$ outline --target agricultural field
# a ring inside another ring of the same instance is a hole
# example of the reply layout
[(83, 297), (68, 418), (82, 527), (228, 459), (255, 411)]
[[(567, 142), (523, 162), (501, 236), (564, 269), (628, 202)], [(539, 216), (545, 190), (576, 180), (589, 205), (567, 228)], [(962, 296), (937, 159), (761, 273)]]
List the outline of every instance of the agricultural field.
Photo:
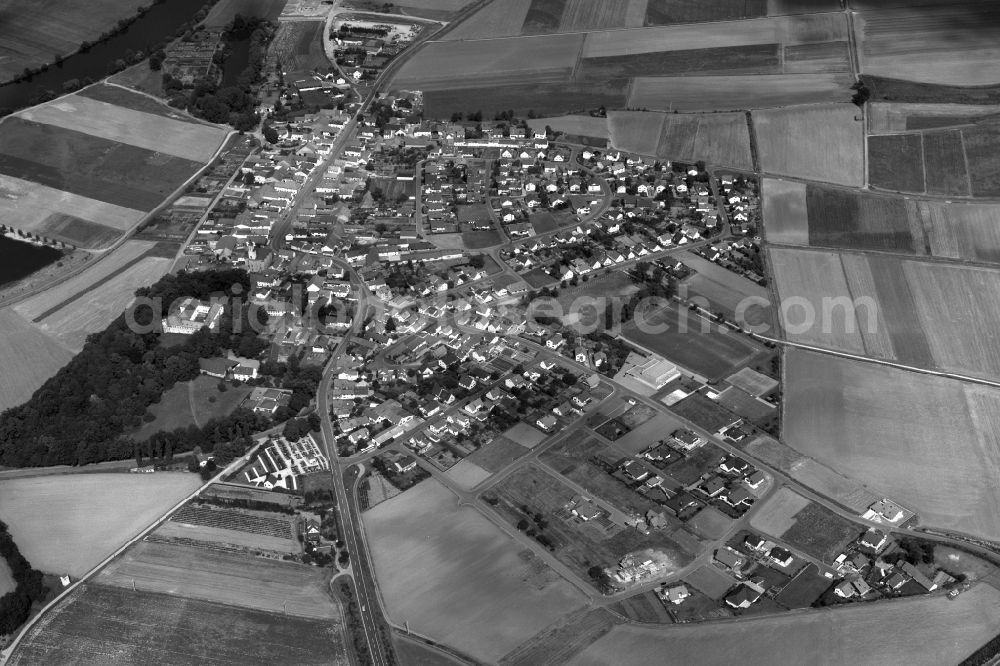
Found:
[(596, 640), (610, 631), (612, 627), (622, 622), (619, 618), (604, 608), (584, 609), (565, 618), (552, 626), (546, 627), (531, 639), (503, 657), (501, 663), (513, 666), (535, 666), (539, 664), (562, 664)]
[(76, 51), (84, 40), (93, 40), (119, 20), (135, 15), (138, 9), (149, 4), (148, 0), (98, 0), (68, 7), (57, 0), (8, 0), (0, 12), (0, 82), (7, 82), (28, 67), (36, 67), (52, 62), (55, 54), (64, 56)]
[(4, 370), (5, 379), (0, 384), (0, 412), (26, 402), (34, 392), (71, 360), (74, 352), (54, 338), (41, 332), (27, 320), (10, 308), (0, 309), (0, 365)]
[(176, 120), (157, 114), (144, 112), (98, 100), (75, 93), (20, 112), (15, 116), (24, 120), (79, 132), (104, 139), (198, 162), (208, 162), (226, 137), (226, 131), (207, 124), (198, 124)]
[(279, 62), (284, 71), (311, 71), (320, 68), (324, 71), (332, 65), (325, 55), (322, 38), (325, 21), (284, 21), (279, 23), (278, 30), (268, 49), (268, 60)]
[(707, 3), (696, 0), (649, 0), (646, 9), (646, 25), (666, 25), (680, 23), (719, 21), (729, 21), (767, 16), (768, 8), (767, 0), (717, 0), (711, 3)]
[(700, 297), (708, 301), (707, 308), (713, 312), (722, 312), (729, 320), (756, 326), (765, 325), (774, 326), (773, 308), (770, 303), (770, 293), (766, 288), (691, 252), (686, 252), (677, 258), (686, 266), (697, 271), (682, 283), (687, 289), (687, 297), (693, 299)]
[(501, 37), (515, 36), (520, 34), (525, 18), (533, 0), (505, 0), (501, 2), (490, 2), (483, 8), (451, 30), (442, 38), (447, 41), (483, 39)]
[(54, 312), (37, 321), (39, 327), (62, 342), (75, 351), (81, 350), (88, 335), (104, 330), (110, 322), (128, 307), (134, 299), (134, 292), (137, 288), (152, 284), (169, 271), (173, 259), (145, 256), (134, 263), (122, 268), (104, 280), (93, 285), (94, 290), (66, 303)]
[(62, 283), (55, 288), (47, 290), (16, 305), (15, 310), (25, 318), (31, 320), (39, 320), (64, 306), (69, 302), (93, 290), (94, 286), (103, 282), (118, 271), (137, 262), (155, 246), (153, 242), (129, 240), (111, 254), (103, 256), (100, 260), (93, 259), (94, 263), (88, 268), (76, 276)]
[(972, 195), (978, 197), (995, 197), (1000, 196), (1000, 157), (998, 157), (998, 147), (1000, 147), (1000, 123), (995, 122), (981, 123), (971, 128), (966, 128), (961, 131), (968, 167)]
[(528, 453), (530, 449), (514, 440), (502, 435), (475, 452), (466, 459), (490, 473), (497, 473)]
[(468, 112), (482, 111), (485, 117), (503, 111), (511, 109), (523, 117), (531, 113), (538, 115), (552, 115), (583, 112), (603, 106), (610, 108), (624, 107), (628, 80), (624, 78), (603, 81), (569, 82), (563, 81), (520, 83), (520, 76), (507, 77), (510, 82), (488, 86), (482, 85), (483, 76), (461, 82), (477, 87), (461, 87), (457, 86), (426, 90), (424, 97), (424, 112), (427, 117), (448, 119), (455, 111)]
[(202, 167), (202, 163), (94, 136), (81, 132), (30, 121), (11, 115), (3, 120), (0, 133), (0, 173), (119, 206), (146, 211), (152, 210)]
[(769, 243), (797, 245), (809, 245), (809, 218), (807, 210), (807, 185), (803, 183), (773, 178), (764, 178), (761, 183), (762, 218), (764, 224), (763, 235)]
[(103, 249), (119, 238), (122, 232), (134, 226), (146, 214), (142, 211), (101, 201), (14, 177), (0, 174), (0, 212), (6, 224), (28, 232), (44, 235), (74, 246), (90, 249)]
[(640, 27), (636, 14), (646, 0), (606, 0), (602, 2), (596, 3), (591, 0), (566, 0), (560, 19), (558, 30), (562, 32), (570, 32), (629, 27)]
[(632, 153), (650, 155), (656, 152), (667, 116), (663, 114), (638, 111), (608, 111), (607, 118), (608, 137), (611, 145), (620, 150)]
[(700, 567), (686, 577), (684, 581), (714, 600), (721, 600), (736, 583), (735, 579), (713, 565), (709, 564)]
[(962, 136), (960, 132), (947, 131), (922, 134), (922, 141), (926, 190), (928, 194), (955, 196), (965, 196), (970, 194), (969, 169)]
[(864, 130), (857, 107), (850, 104), (827, 104), (754, 111), (752, 115), (757, 142), (761, 169), (768, 173), (847, 185), (861, 186), (864, 181)]
[(260, 511), (223, 509), (189, 503), (156, 530), (156, 536), (174, 536), (183, 538), (187, 535), (195, 540), (237, 545), (249, 548), (258, 548), (299, 552), (294, 519), (285, 515)]
[(925, 191), (924, 158), (921, 136), (917, 134), (895, 134), (868, 137), (869, 183), (872, 187), (892, 191), (921, 192)]
[(897, 7), (868, 7), (854, 13), (854, 19), (861, 71), (869, 75), (936, 84), (977, 86), (1000, 83), (1000, 74), (995, 65), (1000, 57), (1000, 48), (995, 27), (1000, 19), (1000, 8), (988, 3), (966, 0), (935, 6)]
[[(533, 130), (539, 131), (548, 126), (557, 132), (563, 132), (570, 135), (583, 136), (606, 139), (610, 137), (609, 120), (605, 118), (586, 115), (565, 115), (561, 116), (532, 119), (529, 124)], [(609, 118), (615, 112), (608, 111)]]
[[(752, 169), (749, 133), (745, 115), (741, 113), (720, 113), (716, 114), (666, 114), (656, 153), (673, 159), (702, 160), (708, 163), (742, 169)], [(648, 137), (636, 137), (641, 140)]]
[(737, 623), (680, 625), (664, 629), (630, 624), (617, 626), (568, 662), (574, 666), (595, 666), (612, 663), (628, 666), (661, 663), (664, 653), (677, 663), (763, 663), (786, 664), (823, 663), (871, 663), (873, 654), (892, 655), (892, 662), (932, 666), (947, 663), (958, 663), (995, 635), (1000, 618), (1000, 592), (991, 586), (980, 585), (950, 601), (941, 596), (918, 596), (877, 604), (854, 604), (836, 609), (744, 619)]
[(919, 514), (921, 523), (993, 539), (1000, 537), (1000, 495), (994, 482), (1000, 472), (1000, 453), (995, 444), (1000, 426), (996, 421), (1000, 399), (1000, 393), (994, 389), (921, 374), (790, 349), (785, 360), (786, 387), (782, 436), (788, 445), (852, 479), (884, 491), (888, 496)]
[[(597, 56), (586, 56), (581, 59), (577, 71), (577, 79), (594, 81), (620, 77), (698, 75), (734, 75), (738, 74), (759, 75), (780, 73), (780, 61), (779, 44), (754, 44), (684, 49), (660, 50), (653, 48), (654, 42), (648, 40), (652, 37), (672, 41), (674, 37), (634, 34), (643, 41), (636, 43), (636, 50)], [(594, 48), (595, 52), (623, 50), (602, 45), (602, 48)], [(620, 39), (620, 31), (615, 31), (620, 44), (628, 41)], [(610, 33), (589, 33), (591, 37)], [(638, 29), (629, 33), (640, 33)]]
[(34, 567), (48, 573), (81, 576), (201, 485), (201, 479), (195, 474), (166, 472), (142, 475), (105, 473), (32, 477), (4, 480), (0, 485), (0, 519), (9, 525), (11, 533), (23, 554)]
[(864, 354), (865, 347), (856, 316), (856, 310), (865, 306), (859, 302), (859, 308), (834, 307), (834, 300), (851, 294), (840, 256), (832, 252), (812, 251), (772, 247), (769, 252), (769, 259), (782, 307), (779, 313), (786, 339), (796, 342), (823, 346), (841, 351)]
[(1000, 263), (1000, 227), (995, 223), (1000, 214), (1000, 207), (995, 204), (951, 204), (935, 201), (907, 201), (907, 212), (925, 232), (930, 251), (935, 256), (989, 263)]
[(488, 479), (492, 476), (490, 472), (476, 464), (467, 458), (461, 460), (443, 473), (463, 490), (470, 490)]
[(165, 543), (147, 539), (135, 545), (99, 573), (93, 580), (99, 584), (130, 589), (135, 588), (143, 592), (157, 592), (274, 613), (317, 619), (340, 619), (340, 610), (328, 591), (329, 570), (278, 560), (272, 560), (207, 548)]
[(73, 592), (34, 626), (8, 662), (12, 666), (46, 663), (109, 663), (110, 656), (118, 664), (169, 663), (178, 666), (200, 666), (207, 663), (284, 663), (346, 666), (348, 662), (342, 629), (328, 620), (317, 620), (276, 613), (267, 613), (170, 595), (90, 584), (86, 584)]
[(582, 606), (586, 598), (470, 506), (458, 507), (455, 496), (432, 478), (368, 511), (363, 518), (388, 616), (395, 623), (409, 622), (411, 630), (433, 638), (481, 660), (493, 662), (560, 617)]
[(849, 90), (851, 82), (848, 76), (838, 73), (805, 73), (801, 74), (778, 74), (703, 76), (636, 76), (629, 91), (628, 106), (632, 108), (644, 108), (668, 111), (677, 110), (681, 112), (770, 108), (806, 104), (846, 101), (850, 97)]
[(983, 120), (994, 118), (1000, 113), (1000, 107), (993, 105), (934, 103), (901, 103), (873, 102), (868, 105), (867, 121), (870, 134), (877, 134), (924, 130), (971, 125)]
[(794, 524), (780, 536), (784, 541), (801, 551), (827, 564), (832, 564), (837, 556), (843, 553), (846, 546), (860, 536), (864, 530), (864, 526), (846, 519), (815, 502), (811, 502), (794, 516)]
[(871, 102), (911, 103), (916, 104), (934, 104), (993, 105), (1000, 104), (1000, 85), (968, 86), (922, 83), (914, 81), (863, 74), (859, 76), (871, 93)]
[[(217, 126), (196, 118), (151, 97), (137, 93), (122, 86), (109, 83), (99, 83), (86, 87), (75, 93), (72, 98), (87, 98), (131, 110), (159, 116), (176, 121), (218, 129)], [(148, 70), (148, 63), (142, 63), (143, 67)]]
[(430, 42), (401, 67), (394, 79), (394, 85), (417, 88), (428, 91), (466, 87), (479, 87), (509, 83), (550, 83), (567, 81), (577, 59), (583, 39), (581, 34), (568, 34), (524, 38), (491, 40), (489, 50), (476, 41)]

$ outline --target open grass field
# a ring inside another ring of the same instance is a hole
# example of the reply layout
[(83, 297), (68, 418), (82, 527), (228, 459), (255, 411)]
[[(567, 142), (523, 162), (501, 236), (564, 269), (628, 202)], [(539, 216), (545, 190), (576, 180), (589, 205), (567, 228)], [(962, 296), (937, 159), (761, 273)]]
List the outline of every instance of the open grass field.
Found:
[(105, 139), (198, 162), (208, 162), (226, 137), (226, 130), (205, 124), (198, 124), (176, 120), (157, 114), (140, 111), (98, 100), (82, 95), (69, 95), (20, 112), (17, 116), (25, 120), (80, 132)]
[(782, 665), (813, 663), (872, 663), (872, 654), (886, 657), (885, 663), (902, 663), (931, 666), (959, 662), (995, 635), (1000, 616), (1000, 592), (989, 586), (981, 585), (951, 601), (939, 596), (919, 596), (878, 604), (855, 604), (832, 610), (779, 615), (743, 620), (737, 623), (680, 625), (664, 629), (629, 624), (617, 626), (570, 661), (573, 666), (595, 666), (613, 663), (626, 666), (656, 663), (666, 654), (677, 663), (764, 663)]
[(843, 474), (882, 491), (919, 514), (921, 523), (995, 539), (1000, 535), (1000, 495), (994, 481), (1000, 469), (996, 416), (1000, 392), (955, 381), (795, 350), (786, 353), (786, 398), (783, 436), (789, 445)]
[(57, 0), (7, 0), (0, 9), (0, 82), (6, 82), (23, 71), (24, 67), (36, 67), (53, 61), (54, 55), (66, 55), (77, 50), (82, 41), (95, 39), (120, 19), (133, 16), (140, 7), (149, 5), (148, 0), (99, 0), (69, 7)]
[(134, 291), (139, 287), (151, 285), (169, 271), (173, 259), (146, 256), (95, 286), (94, 290), (73, 300), (37, 322), (40, 328), (57, 338), (75, 351), (82, 349), (88, 335), (104, 330), (110, 322), (128, 307), (134, 299)]
[(851, 295), (839, 253), (772, 247), (768, 253), (779, 297), (783, 305), (779, 314), (786, 338), (795, 342), (818, 345), (837, 350), (861, 354), (865, 352), (864, 342), (855, 314), (862, 306), (854, 308), (834, 307), (835, 299)]
[(731, 588), (735, 586), (736, 580), (713, 565), (704, 565), (685, 577), (684, 581), (714, 600), (721, 600)]
[(712, 3), (705, 3), (698, 0), (649, 0), (646, 11), (646, 25), (666, 25), (678, 23), (717, 21), (728, 21), (766, 16), (768, 11), (767, 0), (718, 0)]
[(471, 507), (459, 507), (453, 494), (432, 478), (370, 510), (363, 517), (375, 568), (388, 615), (398, 625), (408, 621), (411, 629), (450, 645), (483, 661), (496, 660), (566, 613), (581, 607), (585, 597), (532, 556), (529, 561), (522, 557), (523, 548)]
[(745, 446), (747, 453), (786, 473), (794, 479), (825, 496), (833, 499), (861, 515), (874, 502), (886, 496), (884, 492), (879, 492), (843, 475), (807, 456), (768, 436), (760, 436)]
[(864, 133), (857, 107), (850, 104), (828, 104), (755, 111), (753, 117), (761, 168), (764, 172), (834, 183), (860, 186), (864, 180), (863, 158), (864, 152)]
[(55, 126), (37, 123), (14, 116), (3, 119), (0, 131), (0, 173), (120, 206), (147, 211), (152, 210), (201, 167), (201, 163)]
[(80, 295), (87, 293), (121, 268), (130, 265), (148, 253), (154, 246), (154, 242), (130, 240), (115, 250), (113, 254), (104, 256), (78, 275), (62, 283), (54, 289), (49, 289), (17, 304), (14, 309), (28, 320), (41, 319)]
[(35, 568), (49, 573), (83, 575), (202, 483), (196, 474), (166, 472), (142, 475), (103, 473), (10, 479), (0, 483), (0, 519), (7, 523), (22, 553)]
[(14, 310), (6, 308), (0, 310), (0, 365), (3, 369), (4, 379), (0, 384), (0, 412), (26, 402), (34, 392), (71, 360), (73, 353), (67, 346), (42, 332)]
[(577, 59), (583, 39), (582, 34), (567, 34), (523, 38), (490, 40), (488, 49), (476, 41), (430, 42), (404, 64), (394, 79), (395, 85), (425, 90), (450, 89), (456, 87), (480, 87), (510, 83), (555, 83), (567, 81)]
[(88, 663), (131, 665), (169, 663), (178, 666), (199, 666), (210, 663), (266, 664), (285, 661), (305, 665), (347, 665), (348, 661), (341, 628), (327, 620), (316, 620), (277, 613), (268, 613), (162, 594), (86, 584), (74, 592), (35, 625), (9, 661), (10, 665)]
[(895, 134), (868, 137), (869, 183), (872, 187), (891, 191), (923, 192), (925, 188), (923, 145), (920, 134)]
[(708, 301), (708, 309), (714, 312), (722, 311), (728, 319), (754, 325), (766, 324), (773, 325), (773, 307), (769, 304), (761, 306), (761, 302), (770, 302), (770, 295), (767, 289), (698, 255), (688, 252), (678, 257), (680, 261), (697, 272), (684, 281), (689, 298), (702, 297)]
[(157, 418), (153, 421), (144, 424), (130, 435), (137, 441), (143, 441), (160, 430), (172, 430), (193, 425), (201, 426), (213, 418), (231, 413), (253, 389), (246, 386), (230, 387), (224, 392), (219, 392), (217, 386), (219, 380), (205, 375), (200, 375), (192, 381), (176, 384), (162, 395), (161, 401), (151, 406), (149, 410)]
[[(121, 86), (108, 83), (98, 83), (82, 89), (73, 95), (73, 99), (81, 97), (108, 103), (115, 106), (149, 114), (158, 115), (173, 120), (202, 126), (217, 127), (206, 122), (193, 117), (164, 103)], [(142, 64), (148, 71), (148, 63)]]
[(622, 337), (627, 340), (664, 357), (689, 371), (714, 381), (730, 374), (763, 352), (763, 347), (746, 337), (741, 336), (675, 304), (671, 304), (664, 308), (643, 312), (644, 323), (630, 322), (622, 327)]
[(788, 544), (817, 559), (831, 565), (848, 544), (858, 538), (864, 530), (864, 526), (846, 519), (815, 502), (811, 502), (794, 516), (794, 524), (780, 536)]
[(522, 421), (505, 432), (503, 436), (528, 448), (532, 449), (546, 439), (547, 435), (536, 428)]
[(145, 215), (142, 211), (97, 200), (7, 175), (0, 175), (0, 212), (6, 224), (28, 232), (41, 234), (80, 247), (90, 249), (101, 249), (115, 242), (122, 232), (134, 226)]
[(995, 65), (1000, 56), (1000, 44), (996, 27), (1000, 21), (1000, 8), (988, 3), (967, 0), (935, 6), (868, 8), (855, 13), (855, 28), (861, 69), (865, 74), (930, 83), (972, 86), (1000, 83), (1000, 74)]
[(504, 436), (495, 439), (487, 445), (473, 453), (468, 459), (475, 464), (491, 473), (499, 472), (529, 452), (529, 448)]
[(340, 619), (340, 612), (328, 589), (329, 571), (295, 563), (261, 558), (206, 548), (143, 540), (133, 547), (106, 568), (94, 579), (96, 583), (130, 589), (134, 585), (142, 592), (156, 592), (270, 612), (315, 619)]
[(782, 486), (771, 495), (750, 519), (750, 525), (755, 529), (778, 538), (794, 525), (795, 521), (794, 516), (809, 504), (809, 500), (787, 487)]
[(835, 73), (805, 73), (801, 74), (762, 74), (719, 76), (636, 76), (630, 89), (628, 100), (628, 107), (662, 110), (699, 111), (754, 109), (816, 103), (845, 101), (850, 97), (848, 89), (851, 83), (849, 77)]
[(465, 490), (470, 490), (486, 480), (492, 476), (490, 472), (477, 465), (467, 458), (461, 460), (445, 472), (445, 475), (461, 488)]

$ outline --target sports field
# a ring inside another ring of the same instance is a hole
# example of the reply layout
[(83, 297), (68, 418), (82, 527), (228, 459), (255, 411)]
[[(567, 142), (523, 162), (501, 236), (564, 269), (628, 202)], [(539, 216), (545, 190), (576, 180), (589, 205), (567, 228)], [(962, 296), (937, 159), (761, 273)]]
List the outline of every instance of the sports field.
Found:
[(712, 381), (716, 381), (736, 370), (764, 351), (762, 346), (748, 338), (723, 328), (675, 304), (652, 310), (645, 310), (641, 313), (642, 321), (632, 321), (622, 327), (622, 337), (642, 347), (658, 354), (686, 369)]
[(0, 519), (9, 525), (10, 531), (21, 551), (34, 567), (48, 573), (79, 576), (87, 572), (201, 484), (196, 474), (163, 472), (143, 475), (103, 473), (32, 477), (6, 480), (0, 483)]
[(752, 109), (841, 101), (849, 98), (847, 91), (851, 82), (846, 75), (835, 73), (807, 73), (803, 74), (762, 74), (706, 76), (636, 76), (629, 92), (628, 106), (632, 108), (644, 108), (668, 111), (700, 111)]
[(72, 358), (73, 352), (64, 344), (40, 331), (27, 320), (10, 308), (0, 309), (0, 365), (3, 369), (4, 379), (0, 384), (0, 412), (23, 403)]
[(1000, 618), (1000, 592), (988, 585), (980, 585), (950, 601), (941, 596), (918, 596), (876, 604), (852, 604), (843, 608), (744, 619), (737, 623), (699, 623), (674, 626), (664, 629), (627, 624), (617, 626), (570, 661), (573, 666), (602, 666), (611, 663), (627, 666), (660, 663), (666, 653), (675, 663), (708, 663), (827, 664), (872, 663), (872, 655), (892, 655), (887, 662), (932, 666), (948, 663), (958, 663), (995, 635)]
[(789, 445), (849, 477), (888, 493), (890, 497), (919, 514), (921, 523), (995, 539), (1000, 538), (1000, 494), (994, 481), (1000, 473), (1000, 451), (997, 447), (999, 427), (1000, 391), (951, 380), (790, 349), (785, 360), (786, 386), (782, 435)]
[(934, 6), (898, 7), (870, 6), (855, 13), (855, 29), (861, 69), (865, 74), (930, 83), (972, 86), (1000, 83), (1000, 73), (996, 67), (1000, 52), (996, 29), (1000, 16), (1000, 8), (991, 3), (966, 0)]
[(106, 568), (93, 580), (97, 583), (131, 589), (133, 585), (142, 592), (156, 592), (270, 612), (315, 619), (339, 619), (340, 612), (328, 589), (329, 571), (300, 564), (204, 548), (144, 540), (130, 549)]
[[(153, 209), (200, 168), (202, 163), (126, 144), (77, 131), (31, 121), (11, 115), (0, 124), (0, 173), (120, 206), (147, 211)], [(197, 127), (185, 123), (183, 127)]]
[(754, 129), (756, 135), (761, 169), (767, 173), (841, 184), (859, 186), (863, 184), (865, 175), (863, 166), (864, 146), (863, 122), (856, 106), (849, 104), (827, 104), (754, 111), (753, 115)]
[(149, 113), (75, 94), (63, 97), (20, 112), (17, 116), (26, 120), (84, 133), (105, 139), (198, 162), (207, 162), (214, 154), (226, 136), (226, 131), (206, 124), (198, 124), (171, 119), (161, 115)]
[(521, 556), (525, 550), (470, 506), (459, 507), (455, 497), (436, 480), (428, 480), (366, 512), (363, 518), (388, 615), (395, 624), (409, 623), (410, 628), (485, 661), (494, 661), (535, 634), (539, 629), (581, 606), (585, 597), (532, 555), (529, 560)]
[(170, 595), (90, 584), (85, 584), (49, 612), (35, 625), (9, 661), (10, 665), (89, 663), (133, 665), (169, 663), (178, 666), (199, 666), (212, 663), (266, 664), (283, 662), (306, 665), (347, 666), (348, 661), (341, 624), (276, 613), (267, 613)]
[(36, 67), (53, 61), (55, 55), (66, 55), (77, 50), (83, 40), (93, 40), (119, 20), (134, 15), (139, 8), (151, 4), (146, 0), (100, 0), (68, 6), (58, 0), (6, 0), (0, 12), (0, 82), (6, 82), (23, 71), (24, 67)]

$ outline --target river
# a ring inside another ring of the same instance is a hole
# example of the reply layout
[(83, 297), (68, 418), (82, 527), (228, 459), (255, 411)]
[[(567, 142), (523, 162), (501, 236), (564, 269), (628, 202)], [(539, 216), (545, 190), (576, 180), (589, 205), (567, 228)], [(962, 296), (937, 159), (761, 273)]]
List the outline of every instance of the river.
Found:
[(35, 75), (31, 80), (0, 85), (0, 109), (15, 110), (29, 106), (46, 90), (59, 95), (63, 93), (63, 83), (75, 79), (81, 82), (87, 77), (95, 81), (105, 78), (108, 74), (110, 65), (119, 59), (124, 59), (127, 51), (148, 53), (153, 46), (164, 43), (205, 4), (205, 0), (167, 0), (159, 4), (155, 4), (123, 31), (116, 34), (106, 41), (94, 45), (86, 52), (67, 56), (60, 65), (50, 65), (48, 70)]
[(0, 234), (0, 285), (16, 281), (25, 277), (62, 257), (62, 252), (52, 247), (40, 246), (13, 239)]

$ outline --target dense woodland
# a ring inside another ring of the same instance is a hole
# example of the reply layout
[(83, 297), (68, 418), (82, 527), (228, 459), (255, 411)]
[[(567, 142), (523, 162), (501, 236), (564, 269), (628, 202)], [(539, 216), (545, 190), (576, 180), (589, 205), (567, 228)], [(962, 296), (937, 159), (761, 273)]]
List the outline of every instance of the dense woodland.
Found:
[(6, 561), (16, 585), (15, 590), (0, 597), (0, 635), (12, 633), (28, 619), (33, 603), (44, 599), (48, 591), (43, 582), (43, 573), (32, 568), (20, 552), (9, 533), (7, 525), (0, 521), (0, 556)]
[[(102, 332), (90, 336), (81, 352), (36, 392), (29, 401), (0, 415), (0, 464), (18, 467), (64, 464), (75, 465), (128, 458), (137, 454), (160, 458), (201, 445), (206, 450), (267, 426), (266, 419), (240, 410), (226, 418), (214, 420), (195, 432), (157, 434), (137, 452), (135, 444), (122, 435), (140, 425), (149, 406), (159, 401), (163, 393), (176, 383), (191, 380), (199, 374), (198, 358), (217, 356), (226, 348), (248, 356), (256, 356), (267, 347), (267, 342), (257, 337), (247, 321), (247, 308), (236, 299), (228, 300), (218, 332), (198, 331), (179, 345), (168, 347), (160, 344), (160, 332), (136, 333), (121, 315)], [(214, 294), (249, 293), (249, 278), (243, 269), (167, 275), (151, 287), (138, 290), (136, 296), (160, 299), (164, 309), (177, 299), (190, 296), (205, 300)], [(145, 306), (136, 309), (135, 320), (141, 324), (150, 322), (154, 314)], [(293, 373), (287, 380), (293, 383), (312, 381)], [(313, 393), (297, 396), (296, 405), (306, 404)], [(242, 324), (234, 327), (234, 306)]]

